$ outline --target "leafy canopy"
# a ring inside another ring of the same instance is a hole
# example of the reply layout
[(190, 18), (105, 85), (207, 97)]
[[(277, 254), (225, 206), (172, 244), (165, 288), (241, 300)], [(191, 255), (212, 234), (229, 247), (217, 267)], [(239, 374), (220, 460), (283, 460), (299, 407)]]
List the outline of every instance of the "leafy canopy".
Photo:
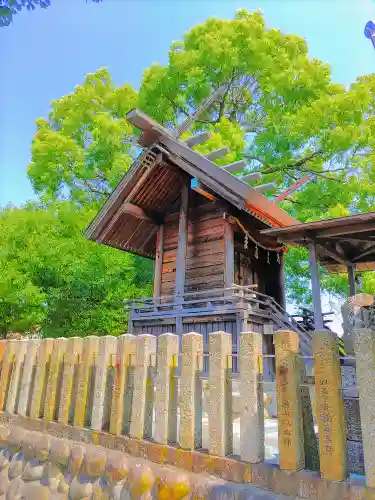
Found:
[[(197, 148), (203, 152), (224, 146), (230, 149), (229, 155), (217, 164), (247, 158), (247, 171), (260, 171), (265, 182), (274, 181), (280, 192), (307, 173), (312, 180), (282, 203), (283, 208), (303, 222), (375, 209), (374, 184), (374, 74), (360, 78), (347, 89), (332, 82), (328, 65), (309, 57), (305, 40), (293, 35), (286, 35), (275, 29), (266, 29), (261, 13), (239, 10), (233, 20), (210, 19), (190, 30), (182, 40), (172, 44), (167, 65), (154, 64), (146, 70), (138, 94), (128, 83), (116, 88), (106, 68), (89, 75), (72, 93), (53, 102), (48, 119), (39, 119), (32, 147), (32, 157), (28, 172), (32, 185), (47, 208), (36, 209), (54, 223), (56, 215), (55, 202), (62, 203), (75, 220), (89, 220), (88, 212), (97, 210), (131, 164), (135, 151), (131, 138), (136, 132), (126, 120), (126, 112), (137, 106), (167, 127), (176, 127), (209, 95), (220, 86), (225, 86), (222, 98), (203, 113), (194, 124), (193, 130), (211, 130), (211, 140)], [(49, 269), (65, 283), (65, 266), (71, 266), (67, 276), (74, 275), (72, 286), (40, 286), (33, 271), (22, 275), (29, 279), (31, 295), (35, 286), (41, 295), (36, 301), (49, 304), (44, 322), (51, 331), (66, 321), (67, 327), (61, 327), (60, 332), (69, 332), (78, 324), (77, 331), (88, 333), (95, 331), (119, 331), (124, 313), (113, 306), (110, 326), (105, 326), (103, 320), (109, 312), (105, 310), (103, 294), (89, 314), (87, 308), (77, 317), (80, 301), (92, 305), (92, 296), (97, 297), (96, 267), (107, 266), (100, 285), (114, 296), (113, 305), (122, 296), (130, 296), (141, 277), (150, 281), (150, 272), (144, 272), (144, 261), (84, 241), (76, 229), (63, 238), (62, 248), (69, 243), (69, 259), (55, 255), (47, 261), (44, 273)], [(309, 303), (308, 270), (305, 250), (292, 248), (287, 255), (287, 289), (291, 298), (300, 303)], [(346, 286), (346, 277), (328, 275), (322, 270), (323, 288), (336, 294), (344, 294)], [(375, 294), (375, 284), (371, 275), (363, 275), (364, 289)], [(122, 268), (116, 261), (131, 269), (132, 273), (121, 276)], [(59, 215), (59, 227), (66, 223)], [(86, 260), (81, 247), (89, 252)], [(23, 269), (24, 261), (15, 269)], [(48, 230), (46, 240), (50, 251)], [(141, 288), (135, 295), (144, 294)]]
[[(18, 12), (22, 10), (26, 7), (28, 11), (35, 10), (36, 6), (38, 6), (45, 9), (51, 5), (51, 0), (2, 0), (0, 4), (0, 27), (5, 27), (11, 24), (13, 20), (13, 16)], [(103, 0), (91, 0), (94, 2), (98, 3)]]
[(96, 244), (85, 239), (82, 233), (95, 214), (95, 209), (77, 208), (68, 201), (49, 206), (48, 210), (38, 204), (29, 204), (22, 208), (6, 208), (0, 211), (0, 228), (2, 236), (0, 243), (0, 334), (4, 336), (7, 331), (25, 331), (38, 324), (42, 325), (43, 335), (52, 337), (96, 334), (120, 334), (126, 331), (126, 318), (123, 301), (127, 298), (149, 295), (152, 272), (152, 262), (111, 248)]

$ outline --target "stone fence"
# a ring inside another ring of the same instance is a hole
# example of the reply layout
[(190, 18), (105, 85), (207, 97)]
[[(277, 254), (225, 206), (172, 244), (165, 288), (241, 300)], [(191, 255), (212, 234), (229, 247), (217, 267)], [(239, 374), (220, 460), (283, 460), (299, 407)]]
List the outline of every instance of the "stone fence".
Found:
[[(240, 335), (239, 363), (240, 421), (240, 456), (233, 455), (232, 365), (232, 339), (229, 333), (217, 332), (209, 334), (208, 398), (207, 402), (208, 424), (207, 449), (203, 449), (202, 400), (203, 337), (196, 333), (185, 333), (181, 339), (174, 334), (104, 337), (15, 340), (0, 341), (0, 422), (9, 427), (22, 427), (32, 432), (43, 432), (56, 437), (116, 450), (157, 463), (176, 466), (193, 473), (207, 473), (234, 483), (251, 483), (293, 498), (326, 500), (375, 498), (375, 340), (372, 331), (364, 329), (356, 332), (355, 348), (366, 482), (348, 480), (346, 424), (341, 386), (340, 363), (336, 335), (328, 331), (313, 333), (313, 349), (320, 471), (315, 473), (304, 470), (309, 467), (308, 446), (314, 446), (306, 431), (306, 400), (303, 388), (306, 384), (298, 336), (294, 331), (279, 331), (274, 334), (278, 423), (279, 466), (265, 464), (262, 333), (245, 332)], [(163, 498), (188, 498), (184, 495)]]

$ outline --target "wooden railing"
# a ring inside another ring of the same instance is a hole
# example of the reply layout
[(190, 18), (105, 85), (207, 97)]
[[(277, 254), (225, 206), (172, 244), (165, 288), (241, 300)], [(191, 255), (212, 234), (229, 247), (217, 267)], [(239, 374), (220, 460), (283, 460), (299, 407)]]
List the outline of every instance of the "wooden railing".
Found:
[(303, 347), (308, 347), (311, 340), (311, 332), (305, 329), (271, 297), (256, 290), (257, 285), (242, 286), (234, 284), (228, 288), (219, 288), (210, 290), (185, 293), (182, 298), (171, 295), (149, 298), (143, 298), (124, 301), (125, 309), (129, 312), (131, 321), (184, 316), (184, 317), (217, 314), (234, 313), (241, 310), (247, 310), (252, 315), (262, 319), (264, 323), (272, 321), (276, 329), (291, 329), (301, 335)]

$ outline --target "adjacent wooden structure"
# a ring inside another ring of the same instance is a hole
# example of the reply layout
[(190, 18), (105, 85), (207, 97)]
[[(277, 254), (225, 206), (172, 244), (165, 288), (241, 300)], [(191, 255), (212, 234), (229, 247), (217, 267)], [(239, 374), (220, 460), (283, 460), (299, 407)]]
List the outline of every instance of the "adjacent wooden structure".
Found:
[(266, 229), (262, 231), (263, 235), (277, 238), (279, 244), (285, 243), (302, 245), (309, 249), (309, 256), (315, 323), (317, 330), (321, 330), (323, 326), (318, 264), (319, 261), (331, 273), (347, 272), (348, 278), (348, 294), (353, 297), (356, 293), (355, 272), (375, 270), (375, 213), (371, 212), (339, 218), (319, 221), (302, 224), (297, 224), (281, 228)]
[[(277, 237), (262, 234), (262, 230), (299, 224), (261, 193), (263, 186), (249, 186), (249, 182), (259, 181), (259, 174), (236, 175), (236, 171), (243, 169), (243, 160), (219, 167), (212, 161), (228, 153), (225, 147), (204, 156), (191, 148), (208, 139), (210, 134), (204, 132), (183, 141), (136, 109), (128, 114), (128, 120), (142, 131), (138, 144), (145, 148), (109, 198), (86, 232), (87, 237), (98, 242), (155, 260), (154, 297), (137, 300), (127, 304), (130, 312), (129, 333), (137, 334), (170, 332), (180, 334), (195, 331), (203, 334), (206, 352), (208, 348), (208, 333), (222, 330), (232, 334), (233, 352), (238, 353), (240, 331), (271, 332), (273, 326), (298, 329), (298, 325), (284, 311), (285, 304), (283, 278), (283, 246), (278, 243)], [(300, 330), (302, 352), (310, 353), (310, 335)], [(268, 336), (266, 352), (273, 352), (272, 336)]]

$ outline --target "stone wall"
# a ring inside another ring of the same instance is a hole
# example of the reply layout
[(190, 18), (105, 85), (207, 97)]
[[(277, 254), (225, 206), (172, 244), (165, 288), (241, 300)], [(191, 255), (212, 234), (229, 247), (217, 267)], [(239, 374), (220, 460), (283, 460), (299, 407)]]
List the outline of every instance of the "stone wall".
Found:
[[(313, 343), (317, 423), (319, 430), (319, 451), (320, 473), (312, 476), (304, 471), (313, 462), (309, 455), (316, 445), (314, 433), (307, 427), (312, 425), (312, 418), (306, 410), (308, 394), (297, 334), (288, 330), (274, 333), (276, 357), (276, 386), (278, 417), (279, 466), (265, 464), (262, 335), (246, 331), (240, 336), (239, 367), (239, 392), (240, 446), (237, 457), (233, 453), (232, 354), (230, 333), (212, 332), (209, 339), (209, 365), (207, 401), (204, 406), (202, 394), (203, 337), (196, 333), (184, 334), (181, 339), (172, 334), (110, 337), (0, 341), (0, 419), (8, 428), (21, 427), (31, 432), (40, 432), (77, 442), (99, 446), (168, 466), (176, 466), (192, 473), (207, 474), (235, 483), (253, 483), (267, 489), (299, 498), (313, 499), (366, 498), (349, 492), (361, 490), (372, 499), (374, 447), (364, 446), (367, 487), (348, 481), (347, 444), (337, 339), (332, 332), (314, 332)], [(355, 348), (359, 366), (366, 366), (366, 375), (359, 379), (359, 402), (361, 409), (363, 441), (371, 443), (374, 423), (371, 411), (373, 388), (370, 381), (375, 365), (371, 333), (364, 332)], [(100, 478), (109, 482), (103, 458), (100, 473), (95, 480), (88, 480), (87, 466), (83, 464), (85, 481), (93, 486)], [(338, 485), (349, 494), (342, 497), (327, 496), (330, 490), (337, 491)], [(208, 414), (208, 429), (205, 441), (202, 414)], [(326, 496), (315, 496), (315, 489), (323, 488)], [(29, 446), (20, 437), (17, 447)], [(9, 445), (4, 446), (3, 455), (9, 455)], [(98, 494), (87, 498), (112, 498)]]

